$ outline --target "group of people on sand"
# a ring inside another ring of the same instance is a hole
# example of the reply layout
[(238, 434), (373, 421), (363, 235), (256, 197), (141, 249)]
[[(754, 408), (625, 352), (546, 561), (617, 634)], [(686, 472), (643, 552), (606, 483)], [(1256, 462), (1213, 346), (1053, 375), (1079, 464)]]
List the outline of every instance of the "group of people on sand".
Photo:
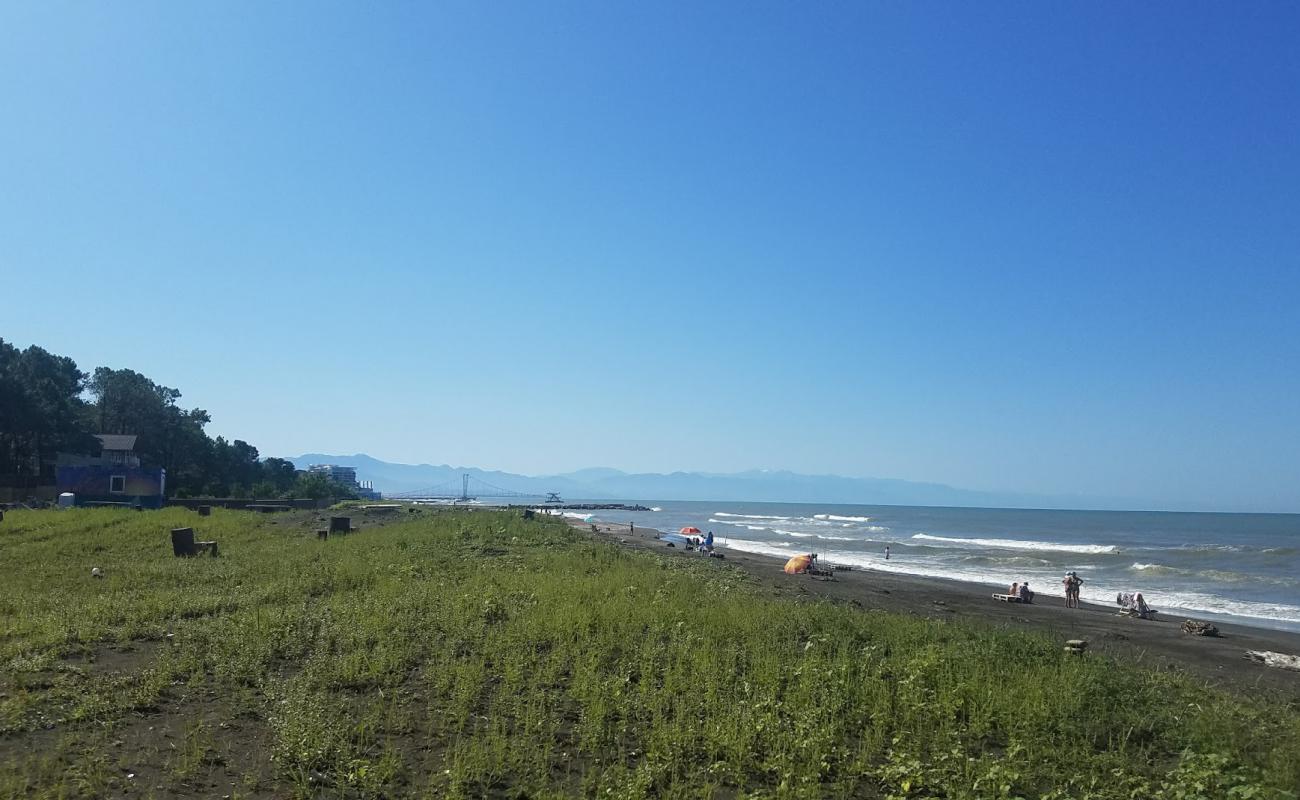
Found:
[[(1065, 590), (1065, 603), (1066, 607), (1074, 608), (1079, 606), (1079, 593), (1083, 580), (1077, 576), (1077, 572), (1072, 571), (1067, 573), (1062, 582)], [(1011, 585), (1007, 593), (1010, 597), (1017, 598), (1023, 603), (1032, 603), (1035, 593), (1029, 586), (1028, 580), (1021, 582), (1016, 582)]]
[(1029, 587), (1028, 581), (1016, 582), (1011, 585), (1007, 593), (1010, 597), (1019, 599), (1020, 602), (1028, 604), (1033, 602), (1035, 594)]
[[(1120, 592), (1115, 599), (1122, 613), (1145, 619), (1151, 618), (1155, 612), (1147, 604), (1141, 592)], [(1080, 605), (1080, 591), (1083, 581), (1075, 571), (1069, 571), (1062, 580), (1065, 596), (1065, 607), (1077, 609)], [(1028, 581), (1012, 583), (1008, 592), (1010, 596), (1019, 598), (1022, 603), (1032, 603), (1034, 592), (1030, 590)]]

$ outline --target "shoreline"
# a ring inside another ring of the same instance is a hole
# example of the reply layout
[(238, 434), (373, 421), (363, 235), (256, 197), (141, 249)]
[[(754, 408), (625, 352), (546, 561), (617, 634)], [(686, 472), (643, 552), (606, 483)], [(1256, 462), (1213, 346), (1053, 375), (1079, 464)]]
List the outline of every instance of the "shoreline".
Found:
[[(958, 619), (1004, 630), (1031, 630), (1063, 639), (1086, 639), (1089, 651), (1111, 656), (1147, 669), (1178, 669), (1213, 685), (1238, 691), (1273, 689), (1300, 701), (1300, 672), (1265, 666), (1246, 657), (1248, 649), (1300, 655), (1300, 633), (1216, 621), (1220, 637), (1201, 637), (1182, 632), (1183, 614), (1158, 615), (1156, 619), (1142, 620), (1119, 615), (1115, 608), (1084, 602), (1077, 608), (1065, 608), (1062, 598), (1042, 595), (1043, 600), (1027, 605), (997, 602), (985, 586), (949, 579), (925, 577), (855, 566), (850, 571), (837, 571), (832, 581), (782, 573), (785, 558), (733, 549), (720, 544), (715, 548), (727, 557), (714, 562), (742, 569), (762, 586), (786, 594), (851, 604), (864, 610), (903, 613), (937, 620)], [(663, 532), (638, 525), (632, 535), (626, 525), (597, 523), (595, 535), (633, 549), (649, 550), (665, 556), (698, 557), (694, 551), (666, 547), (657, 537)], [(573, 528), (592, 535), (592, 524), (568, 519)]]

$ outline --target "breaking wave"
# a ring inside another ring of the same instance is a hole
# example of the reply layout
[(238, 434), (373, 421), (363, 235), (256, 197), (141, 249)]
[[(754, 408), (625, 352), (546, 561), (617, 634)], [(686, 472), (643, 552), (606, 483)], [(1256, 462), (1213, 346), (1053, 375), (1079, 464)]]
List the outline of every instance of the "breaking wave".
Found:
[(935, 536), (919, 532), (911, 537), (916, 540), (946, 542), (960, 545), (1011, 549), (1068, 552), (1086, 554), (1118, 553), (1118, 547), (1114, 545), (1095, 545), (1073, 544), (1025, 540), (966, 538)]
[(872, 518), (864, 516), (844, 516), (829, 514), (815, 514), (812, 519), (831, 521), (844, 522), (868, 522)]

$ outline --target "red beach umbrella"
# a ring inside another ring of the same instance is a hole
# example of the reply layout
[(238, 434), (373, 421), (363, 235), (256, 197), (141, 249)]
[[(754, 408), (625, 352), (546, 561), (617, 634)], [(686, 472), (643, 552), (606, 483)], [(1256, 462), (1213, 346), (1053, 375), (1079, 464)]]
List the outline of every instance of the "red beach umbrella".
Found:
[(680, 529), (679, 533), (688, 535), (701, 533), (701, 529), (691, 526), (693, 527), (684, 527)]

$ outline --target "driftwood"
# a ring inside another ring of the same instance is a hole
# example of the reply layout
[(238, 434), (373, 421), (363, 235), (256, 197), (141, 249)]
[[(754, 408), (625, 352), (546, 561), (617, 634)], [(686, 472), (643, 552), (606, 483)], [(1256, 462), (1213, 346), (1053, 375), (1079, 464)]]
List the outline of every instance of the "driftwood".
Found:
[(1215, 637), (1219, 636), (1219, 631), (1217, 627), (1211, 623), (1188, 619), (1183, 622), (1181, 628), (1184, 632), (1193, 635)]
[(1300, 656), (1284, 654), (1271, 651), (1246, 651), (1245, 658), (1273, 667), (1295, 671), (1300, 671)]

